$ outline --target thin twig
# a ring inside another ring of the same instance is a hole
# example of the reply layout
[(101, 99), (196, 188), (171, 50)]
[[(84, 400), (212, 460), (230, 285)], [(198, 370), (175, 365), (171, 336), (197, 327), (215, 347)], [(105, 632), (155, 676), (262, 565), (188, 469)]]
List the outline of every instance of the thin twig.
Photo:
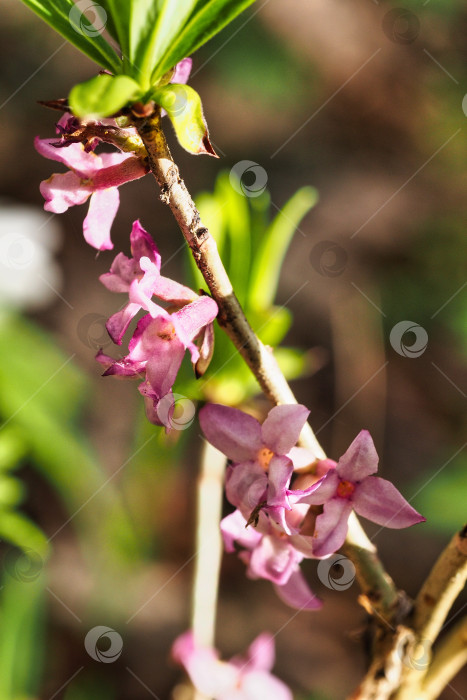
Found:
[(433, 644), (436, 639), (453, 604), (463, 589), (467, 579), (467, 524), (461, 531), (456, 534), (438, 559), (415, 600), (414, 619), (413, 626), (418, 638), (428, 640)]
[(440, 643), (439, 647), (434, 655), (432, 663), (424, 682), (422, 690), (422, 696), (423, 700), (435, 700), (449, 683), (467, 662), (467, 616), (460, 621)]

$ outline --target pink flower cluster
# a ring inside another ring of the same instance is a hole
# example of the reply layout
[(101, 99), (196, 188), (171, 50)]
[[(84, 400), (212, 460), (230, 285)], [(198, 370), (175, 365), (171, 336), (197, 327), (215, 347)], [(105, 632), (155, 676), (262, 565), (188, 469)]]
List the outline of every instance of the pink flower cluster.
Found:
[(184, 667), (193, 684), (204, 696), (218, 700), (258, 700), (258, 698), (267, 698), (271, 700), (292, 700), (292, 693), (287, 686), (270, 672), (274, 664), (275, 654), (273, 637), (267, 633), (262, 633), (252, 642), (245, 656), (236, 656), (228, 662), (221, 661), (217, 650), (197, 645), (192, 631), (187, 631), (176, 640), (172, 648), (172, 655), (175, 661)]
[[(236, 544), (240, 548), (239, 555), (247, 566), (247, 575), (254, 579), (263, 578), (271, 581), (281, 599), (294, 608), (310, 610), (320, 608), (321, 602), (311, 591), (300, 569), (300, 562), (305, 558), (327, 558), (343, 545), (348, 529), (348, 520), (352, 511), (382, 526), (393, 528), (404, 528), (425, 520), (390, 482), (374, 475), (378, 467), (378, 456), (369, 432), (363, 429), (337, 463), (330, 460), (316, 460), (313, 454), (295, 446), (310, 411), (300, 405), (284, 405), (273, 408), (262, 425), (254, 418), (235, 408), (212, 404), (200, 410), (201, 427), (208, 441), (227, 456), (229, 463), (226, 480), (226, 496), (237, 509), (221, 521), (221, 529), (226, 550), (233, 553)], [(312, 466), (313, 482), (304, 489), (290, 488), (294, 472), (307, 466)]]
[[(145, 398), (146, 412), (150, 421), (170, 429), (174, 408), (172, 388), (186, 350), (190, 352), (192, 361), (196, 370), (202, 364), (204, 369), (212, 354), (213, 346), (213, 333), (212, 324), (218, 310), (216, 302), (208, 295), (199, 296), (189, 288), (161, 275), (161, 257), (154, 242), (138, 221), (134, 221), (130, 237), (132, 258), (119, 253), (113, 261), (110, 271), (100, 277), (101, 282), (112, 292), (128, 293), (129, 302), (108, 320), (107, 329), (112, 340), (119, 346), (132, 320), (141, 309), (147, 313), (139, 320), (129, 343), (129, 353), (121, 359), (115, 360), (99, 351), (96, 358), (106, 369), (104, 375), (112, 375), (123, 378), (139, 378), (143, 380), (138, 389)], [(153, 296), (169, 304), (171, 312), (152, 300)]]

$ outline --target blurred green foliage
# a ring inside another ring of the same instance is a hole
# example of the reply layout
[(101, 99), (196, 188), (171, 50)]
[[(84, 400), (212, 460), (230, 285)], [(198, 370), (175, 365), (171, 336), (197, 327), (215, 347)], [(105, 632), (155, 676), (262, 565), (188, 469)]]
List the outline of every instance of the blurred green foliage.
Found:
[[(300, 188), (271, 221), (269, 193), (265, 190), (252, 196), (245, 196), (242, 182), (231, 172), (219, 173), (213, 193), (204, 192), (195, 199), (202, 217), (216, 241), (219, 252), (240, 302), (251, 325), (264, 344), (272, 346), (279, 364), (288, 379), (296, 378), (311, 370), (313, 362), (307, 354), (292, 348), (278, 347), (288, 331), (292, 322), (291, 312), (285, 307), (274, 305), (281, 270), (288, 247), (302, 219), (317, 202), (317, 191), (310, 187)], [(215, 353), (205, 378), (194, 382), (187, 370), (177, 384), (178, 390), (193, 398), (204, 398), (229, 405), (238, 404), (258, 392), (258, 387), (252, 374), (224, 332), (215, 327)], [(193, 288), (207, 290), (206, 285), (189, 252), (187, 252)]]

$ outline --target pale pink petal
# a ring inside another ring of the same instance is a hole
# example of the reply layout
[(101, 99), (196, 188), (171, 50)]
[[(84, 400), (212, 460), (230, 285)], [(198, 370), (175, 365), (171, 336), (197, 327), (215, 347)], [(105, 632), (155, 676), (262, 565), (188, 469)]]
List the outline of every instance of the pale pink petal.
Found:
[(141, 224), (139, 220), (135, 220), (133, 223), (130, 238), (131, 249), (133, 257), (138, 261), (143, 257), (148, 257), (151, 262), (154, 263), (159, 271), (161, 267), (161, 257), (155, 243), (150, 235)]
[(99, 279), (110, 292), (127, 293), (132, 282), (142, 274), (137, 260), (127, 258), (123, 253), (118, 253), (111, 265), (110, 271), (101, 275)]
[(113, 342), (118, 345), (121, 345), (123, 337), (131, 321), (141, 308), (138, 304), (128, 304), (121, 310), (112, 315), (108, 320), (106, 324), (106, 328)]
[(250, 670), (259, 670), (270, 671), (274, 665), (275, 661), (275, 650), (274, 639), (272, 635), (266, 632), (259, 635), (250, 645), (247, 652), (247, 656), (249, 664), (248, 669), (248, 673)]
[(40, 183), (40, 191), (45, 200), (44, 209), (51, 212), (58, 213), (64, 213), (70, 206), (79, 205), (87, 201), (92, 193), (92, 189), (88, 185), (83, 185), (81, 180), (74, 172), (70, 171), (63, 174), (54, 174), (49, 178)]
[(330, 471), (318, 481), (306, 489), (302, 490), (292, 490), (291, 493), (300, 497), (297, 502), (312, 505), (322, 505), (334, 497), (340, 480), (335, 470)]
[(322, 601), (314, 595), (299, 568), (297, 568), (290, 576), (287, 582), (283, 585), (275, 585), (274, 587), (277, 594), (282, 601), (291, 607), (300, 610), (316, 610), (322, 608)]
[(264, 578), (280, 585), (286, 584), (292, 572), (296, 567), (297, 563), (302, 559), (302, 555), (295, 550), (289, 543), (273, 536), (269, 536), (265, 535), (252, 553), (248, 573), (252, 578)]
[(264, 444), (274, 452), (279, 455), (285, 455), (292, 449), (298, 440), (301, 431), (307, 419), (310, 412), (306, 407), (298, 404), (282, 405), (272, 408), (269, 413), (262, 426), (262, 436)]
[(355, 511), (360, 515), (382, 526), (397, 529), (408, 527), (425, 520), (405, 499), (391, 482), (381, 478), (370, 476), (357, 485), (352, 498)]
[(268, 473), (268, 486), (267, 501), (268, 505), (273, 506), (289, 507), (287, 496), (287, 491), (293, 471), (293, 465), (291, 461), (288, 457), (280, 456), (273, 456), (269, 464)]
[(341, 498), (333, 498), (324, 505), (322, 514), (317, 517), (313, 537), (313, 550), (316, 557), (325, 557), (337, 551), (344, 543), (348, 528), (348, 519), (352, 510), (352, 504), (349, 500)]
[(199, 416), (201, 427), (207, 440), (234, 462), (241, 462), (249, 460), (255, 460), (258, 452), (262, 445), (260, 424), (255, 418), (237, 409), (217, 404), (208, 404), (201, 409)]
[(261, 501), (265, 501), (268, 482), (267, 475), (258, 463), (254, 462), (243, 462), (235, 465), (230, 469), (227, 475), (225, 488), (227, 499), (234, 505), (248, 518)]
[(192, 67), (192, 60), (189, 56), (183, 59), (176, 65), (174, 73), (170, 82), (180, 84), (187, 84), (189, 77)]
[(119, 195), (117, 187), (94, 192), (91, 198), (88, 213), (83, 223), (83, 232), (86, 242), (99, 250), (113, 249), (113, 245), (110, 238), (110, 230), (119, 206)]
[(339, 460), (336, 470), (342, 479), (355, 482), (361, 480), (377, 471), (379, 459), (372, 439), (370, 433), (366, 430), (362, 430), (353, 441), (345, 453)]
[(299, 471), (304, 469), (310, 466), (316, 459), (314, 454), (309, 449), (300, 447), (292, 447), (292, 449), (287, 452), (287, 456), (292, 460), (294, 467), (294, 471)]
[(223, 539), (225, 550), (230, 553), (235, 551), (235, 541), (238, 545), (252, 550), (261, 540), (262, 536), (254, 527), (246, 526), (246, 520), (240, 511), (236, 510), (221, 521), (220, 526), (221, 532)]
[[(238, 700), (256, 700), (260, 699), (277, 700), (293, 700), (292, 694), (289, 688), (275, 676), (262, 671), (252, 671), (244, 675)], [(234, 698), (224, 698), (223, 696), (222, 700), (234, 700)]]
[(62, 163), (82, 177), (85, 178), (91, 177), (101, 166), (101, 161), (99, 157), (92, 152), (87, 153), (84, 149), (83, 145), (79, 143), (73, 143), (65, 147), (57, 147), (52, 144), (59, 144), (63, 141), (59, 138), (43, 139), (36, 137), (34, 143), (36, 150), (43, 156), (49, 159)]

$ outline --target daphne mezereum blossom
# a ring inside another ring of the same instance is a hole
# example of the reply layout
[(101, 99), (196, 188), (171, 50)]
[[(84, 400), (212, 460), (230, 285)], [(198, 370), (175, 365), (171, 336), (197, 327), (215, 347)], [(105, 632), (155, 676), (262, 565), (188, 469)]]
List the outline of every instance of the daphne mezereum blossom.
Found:
[(372, 475), (377, 472), (379, 459), (372, 438), (368, 431), (362, 430), (351, 444), (334, 469), (330, 469), (309, 494), (302, 497), (299, 502), (311, 505), (323, 505), (323, 513), (317, 516), (312, 540), (312, 551), (316, 557), (325, 557), (338, 550), (344, 543), (348, 528), (348, 519), (352, 510), (365, 518), (382, 526), (397, 529), (408, 527), (426, 520), (404, 498), (391, 482)]
[[(45, 200), (44, 209), (54, 213), (62, 213), (72, 206), (82, 204), (89, 200), (89, 209), (83, 223), (83, 232), (85, 240), (100, 251), (114, 248), (109, 233), (119, 207), (119, 186), (143, 176), (149, 172), (149, 167), (143, 159), (131, 153), (119, 152), (95, 154), (94, 149), (98, 142), (98, 137), (86, 144), (70, 141), (63, 138), (70, 123), (80, 124), (71, 114), (64, 114), (57, 125), (58, 138), (41, 139), (37, 136), (34, 142), (36, 150), (45, 157), (64, 164), (69, 170), (64, 173), (54, 173), (48, 179), (41, 182), (40, 190)], [(176, 65), (170, 82), (181, 84), (187, 82), (191, 69), (192, 62), (190, 58), (185, 58)], [(136, 130), (130, 126), (124, 132), (136, 136)], [(98, 123), (107, 125), (114, 120), (106, 119)]]
[(96, 358), (106, 369), (104, 376), (111, 375), (127, 378), (140, 378), (144, 380), (138, 388), (145, 398), (147, 416), (153, 424), (164, 425), (169, 431), (174, 407), (172, 389), (186, 350), (190, 352), (192, 361), (195, 365), (200, 358), (200, 350), (194, 341), (202, 336), (205, 327), (212, 323), (217, 314), (218, 308), (214, 300), (207, 296), (200, 296), (196, 300), (185, 305), (173, 314), (160, 307), (155, 318), (148, 313), (138, 322), (136, 329), (129, 343), (129, 354), (121, 360), (115, 360), (99, 351)]
[(62, 163), (70, 169), (65, 173), (55, 173), (40, 184), (40, 190), (45, 200), (44, 210), (56, 213), (63, 213), (71, 206), (82, 204), (90, 199), (88, 213), (83, 223), (83, 232), (85, 240), (91, 245), (99, 250), (113, 249), (110, 234), (110, 230), (119, 206), (119, 196), (118, 187), (127, 182), (140, 178), (148, 172), (148, 167), (140, 158), (129, 153), (103, 153), (99, 155), (92, 151), (87, 152), (82, 143), (72, 143), (62, 148), (62, 138), (42, 139), (36, 136), (35, 143), (36, 150), (45, 157)]
[(275, 658), (274, 639), (269, 633), (263, 633), (256, 638), (248, 648), (246, 655), (233, 657), (229, 662), (220, 661), (218, 652), (214, 649), (198, 645), (191, 631), (187, 631), (175, 640), (172, 649), (172, 656), (186, 671), (196, 689), (205, 696), (214, 700), (257, 700), (262, 697), (272, 700), (292, 700), (292, 693), (285, 684), (270, 672), (274, 664)]
[(294, 468), (294, 462), (298, 465), (300, 461), (313, 462), (314, 458), (309, 451), (294, 447), (309, 413), (308, 409), (301, 405), (284, 405), (273, 407), (262, 425), (253, 417), (237, 409), (216, 404), (209, 404), (201, 409), (199, 416), (201, 427), (208, 441), (227, 456), (232, 461), (227, 478), (226, 493), (231, 503), (240, 509), (247, 520), (258, 507), (265, 507), (273, 518), (281, 522), (287, 532), (287, 526), (284, 520), (284, 509), (290, 509), (288, 494), (290, 481)]
[(161, 257), (152, 238), (137, 220), (133, 223), (130, 240), (132, 259), (120, 252), (115, 258), (109, 272), (100, 276), (100, 280), (108, 290), (116, 292), (129, 294), (129, 303), (122, 309), (110, 317), (106, 325), (107, 330), (114, 343), (121, 345), (123, 337), (131, 321), (141, 308), (148, 311), (153, 318), (159, 315), (161, 307), (152, 301), (152, 295), (175, 306), (181, 306), (197, 299), (198, 295), (194, 291), (183, 285), (160, 274), (161, 264)]
[[(241, 548), (237, 554), (247, 566), (247, 576), (252, 579), (265, 579), (271, 581), (278, 596), (288, 605), (299, 610), (316, 610), (322, 607), (322, 603), (311, 590), (300, 569), (300, 563), (305, 557), (311, 559), (311, 555), (303, 554), (294, 544), (293, 539), (278, 528), (264, 512), (259, 513), (255, 527), (249, 525), (239, 509), (222, 519), (221, 530), (226, 552), (235, 552), (235, 543)], [(303, 505), (286, 512), (286, 518), (302, 521), (308, 507)]]

